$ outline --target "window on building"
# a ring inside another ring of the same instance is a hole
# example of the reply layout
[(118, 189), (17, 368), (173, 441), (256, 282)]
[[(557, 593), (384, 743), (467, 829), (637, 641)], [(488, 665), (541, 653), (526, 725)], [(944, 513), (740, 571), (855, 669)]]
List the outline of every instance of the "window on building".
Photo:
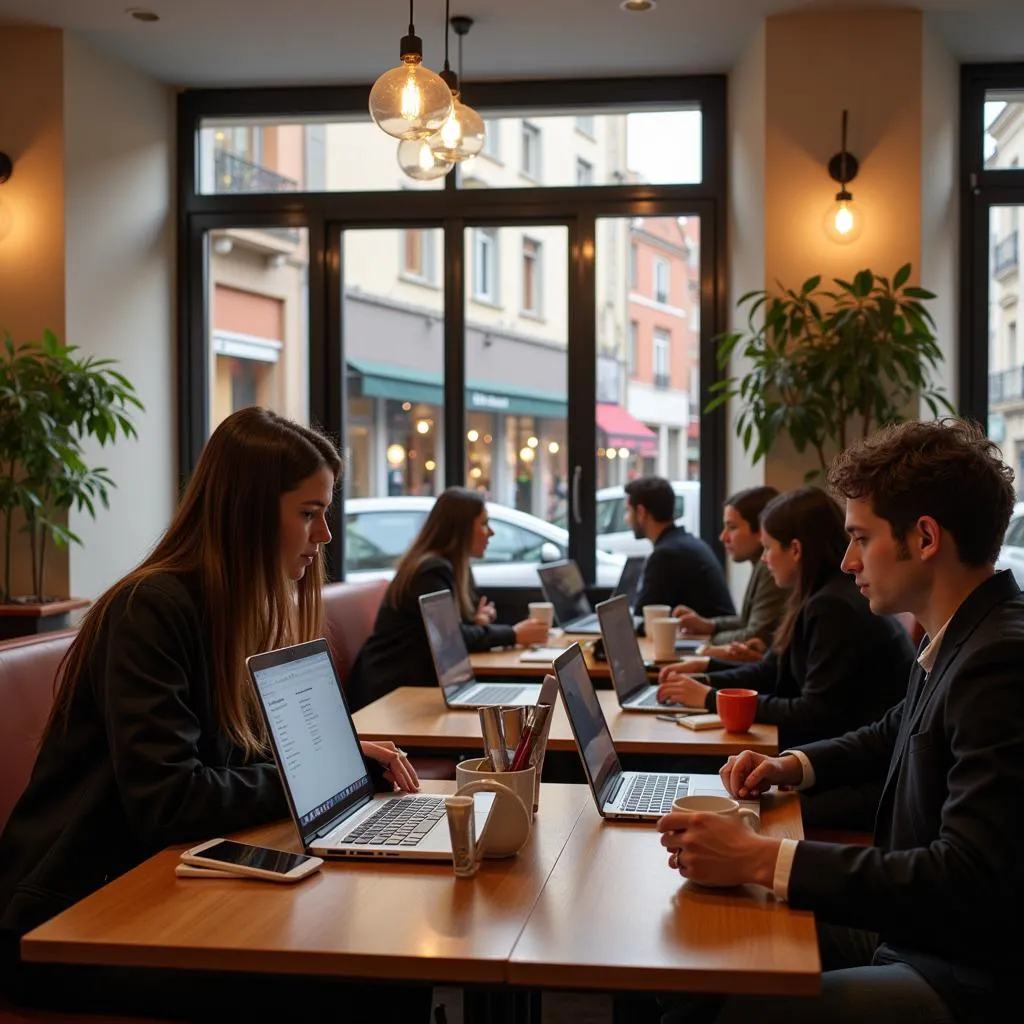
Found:
[(409, 229), (403, 232), (403, 273), (405, 277), (424, 283), (437, 284), (437, 274), (435, 254), (436, 243), (435, 230)]
[(653, 262), (654, 293), (653, 296), (657, 302), (667, 304), (669, 300), (670, 270), (669, 263), (665, 260), (656, 258)]
[(595, 117), (592, 115), (584, 115), (575, 117), (575, 126), (577, 130), (591, 137), (595, 137)]
[(497, 232), (491, 229), (477, 229), (474, 233), (473, 288), (473, 296), (476, 300), (493, 304), (497, 304), (499, 296), (498, 291), (498, 262), (499, 258)]
[(521, 140), (522, 138), (521, 170), (523, 174), (535, 180), (540, 180), (542, 176), (541, 132), (539, 127), (525, 120), (522, 124)]
[(533, 315), (538, 315), (542, 313), (542, 285), (543, 281), (542, 246), (540, 242), (529, 238), (523, 238), (522, 294), (522, 310)]
[(1010, 321), (1007, 325), (1007, 367), (1012, 368), (1019, 366), (1017, 330), (1017, 325), (1016, 321)]
[(627, 371), (630, 376), (635, 376), (637, 368), (637, 357), (638, 347), (639, 325), (637, 321), (633, 320), (629, 326), (629, 335), (627, 349)]
[(661, 328), (655, 328), (653, 336), (653, 363), (654, 385), (659, 388), (668, 388), (670, 380), (670, 355), (671, 335), (669, 331)]
[(500, 160), (501, 151), (500, 140), (501, 134), (500, 129), (501, 125), (501, 121), (497, 119), (485, 119), (485, 131), (484, 144), (482, 150), (482, 154), (496, 161)]
[(630, 245), (629, 262), (629, 284), (630, 288), (634, 289), (638, 286), (639, 268), (639, 247), (634, 243)]
[(594, 183), (593, 165), (588, 161), (581, 158), (577, 158), (576, 167), (576, 184), (580, 186), (588, 186)]

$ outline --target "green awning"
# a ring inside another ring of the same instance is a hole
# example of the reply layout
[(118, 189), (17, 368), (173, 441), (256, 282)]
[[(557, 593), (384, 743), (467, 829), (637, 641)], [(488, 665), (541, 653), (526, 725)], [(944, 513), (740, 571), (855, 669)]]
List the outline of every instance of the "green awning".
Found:
[[(350, 393), (366, 397), (377, 397), (399, 401), (420, 402), (439, 406), (443, 405), (443, 378), (440, 372), (423, 371), (363, 360), (348, 360)], [(490, 382), (468, 381), (466, 391), (466, 410), (563, 419), (567, 416), (567, 405), (564, 397), (537, 389)], [(352, 370), (359, 376), (353, 379)]]

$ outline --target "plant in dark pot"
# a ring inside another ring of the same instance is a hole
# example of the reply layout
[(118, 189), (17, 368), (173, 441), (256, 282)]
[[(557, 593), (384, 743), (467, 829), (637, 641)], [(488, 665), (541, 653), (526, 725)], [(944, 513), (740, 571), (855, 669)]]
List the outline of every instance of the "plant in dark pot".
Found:
[[(36, 632), (65, 625), (69, 611), (87, 605), (88, 601), (44, 594), (44, 575), (49, 543), (61, 548), (82, 541), (67, 527), (67, 511), (74, 508), (95, 518), (97, 502), (108, 507), (108, 489), (115, 486), (105, 467), (86, 464), (84, 442), (93, 437), (103, 446), (121, 436), (136, 438), (133, 413), (143, 409), (132, 384), (113, 368), (114, 360), (78, 356), (76, 347), (63, 344), (51, 331), (45, 331), (42, 340), (17, 346), (7, 334), (0, 349), (0, 525), (4, 564), (0, 608), (0, 637)], [(30, 594), (12, 595), (12, 558), (19, 548), (28, 552), (31, 569)]]
[(865, 437), (880, 426), (902, 421), (914, 402), (921, 399), (935, 416), (954, 409), (930, 376), (942, 358), (927, 303), (935, 294), (907, 283), (912, 269), (909, 263), (899, 268), (891, 279), (862, 269), (851, 281), (834, 279), (835, 290), (819, 290), (820, 275), (806, 280), (798, 292), (781, 286), (777, 295), (762, 290), (743, 295), (736, 305), (747, 308), (747, 329), (718, 335), (717, 361), (724, 370), (734, 355), (746, 360), (746, 373), (711, 384), (708, 411), (734, 399), (738, 402), (735, 430), (754, 463), (767, 454), (778, 437), (787, 433), (798, 453), (811, 448), (819, 465), (806, 474), (808, 481), (824, 473), (832, 456), (857, 437)]

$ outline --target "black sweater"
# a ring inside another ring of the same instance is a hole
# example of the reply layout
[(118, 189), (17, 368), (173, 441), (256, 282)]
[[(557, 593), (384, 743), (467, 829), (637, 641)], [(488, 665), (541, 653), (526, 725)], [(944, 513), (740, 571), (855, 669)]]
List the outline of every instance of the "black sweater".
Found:
[[(455, 591), (455, 580), (451, 564), (445, 559), (434, 557), (423, 564), (399, 607), (392, 607), (390, 587), (385, 595), (372, 632), (359, 653), (346, 686), (346, 696), (353, 712), (401, 686), (437, 686), (437, 679), (419, 604), (419, 596), (442, 590)], [(515, 644), (515, 634), (512, 626), (494, 624), (482, 626), (463, 620), (462, 633), (469, 652), (477, 652)]]
[[(875, 616), (850, 576), (836, 571), (808, 598), (797, 619), (790, 644), (780, 657), (771, 650), (762, 661), (713, 672), (708, 681), (716, 688), (739, 687), (760, 691), (756, 721), (778, 725), (780, 751), (797, 744), (833, 737), (877, 720), (905, 696), (914, 654), (907, 632), (892, 616)], [(706, 698), (706, 708), (716, 710), (715, 689)]]
[(58, 725), (44, 740), (29, 782), (0, 837), (0, 938), (7, 949), (17, 948), (11, 941), (168, 845), (201, 841), (283, 817), (289, 813), (276, 767), (269, 763), (247, 763), (243, 753), (228, 742), (216, 724), (209, 634), (196, 578), (162, 573), (114, 599), (69, 708), (65, 727)]

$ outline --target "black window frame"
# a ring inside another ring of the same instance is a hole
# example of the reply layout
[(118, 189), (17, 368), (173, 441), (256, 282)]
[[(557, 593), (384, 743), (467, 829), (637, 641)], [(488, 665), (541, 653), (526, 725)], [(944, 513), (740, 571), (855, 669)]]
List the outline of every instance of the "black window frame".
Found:
[[(208, 436), (207, 383), (206, 235), (211, 230), (244, 226), (307, 228), (310, 259), (308, 280), (309, 418), (345, 444), (344, 344), (328, 344), (328, 325), (340, 323), (340, 268), (332, 235), (337, 229), (439, 227), (444, 230), (446, 256), (440, 277), (445, 291), (445, 380), (446, 484), (461, 483), (464, 460), (464, 256), (463, 226), (559, 223), (569, 226), (570, 253), (567, 440), (578, 483), (569, 501), (570, 552), (589, 581), (596, 579), (596, 516), (592, 496), (596, 489), (596, 459), (578, 455), (597, 450), (594, 416), (573, 413), (596, 404), (596, 311), (573, 297), (594, 293), (595, 222), (603, 217), (699, 216), (702, 232), (700, 377), (703, 390), (721, 378), (712, 338), (727, 325), (727, 79), (725, 75), (473, 83), (473, 105), (489, 117), (529, 113), (578, 114), (698, 107), (702, 113), (702, 181), (694, 184), (658, 185), (643, 184), (459, 190), (453, 174), (438, 191), (304, 192), (253, 194), (199, 194), (199, 129), (204, 119), (329, 117), (367, 111), (368, 86), (183, 90), (177, 108), (178, 370), (179, 467), (183, 480), (191, 473)], [(725, 496), (726, 411), (701, 412), (701, 519), (703, 536), (724, 557), (714, 528)], [(331, 578), (343, 578), (345, 530), (337, 529), (327, 556)], [(340, 493), (334, 521), (345, 522)]]

